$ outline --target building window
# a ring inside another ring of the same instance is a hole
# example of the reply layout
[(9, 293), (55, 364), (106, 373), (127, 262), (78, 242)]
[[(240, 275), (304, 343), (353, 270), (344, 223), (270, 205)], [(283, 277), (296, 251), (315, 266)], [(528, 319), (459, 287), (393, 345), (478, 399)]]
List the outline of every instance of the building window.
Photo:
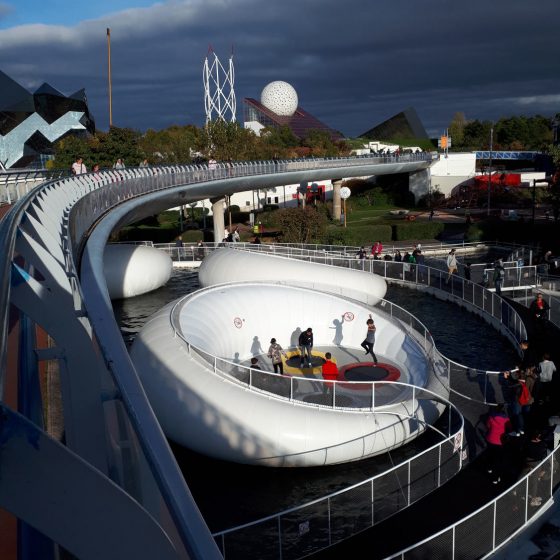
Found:
[(274, 196), (274, 202), (277, 204), (279, 201), (279, 199), (277, 195), (275, 198)]
[(245, 206), (250, 206), (250, 201), (246, 201)]
[(271, 199), (272, 201), (271, 197), (267, 197), (267, 204), (271, 204)]

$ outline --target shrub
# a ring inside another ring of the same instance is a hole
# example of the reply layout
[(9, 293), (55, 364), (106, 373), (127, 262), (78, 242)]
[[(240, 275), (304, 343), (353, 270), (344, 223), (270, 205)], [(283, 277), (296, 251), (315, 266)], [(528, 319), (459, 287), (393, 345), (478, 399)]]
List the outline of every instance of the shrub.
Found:
[(235, 223), (248, 223), (250, 218), (250, 213), (248, 212), (242, 211), (238, 211), (236, 212), (232, 212), (232, 222)]
[(482, 228), (477, 225), (470, 225), (465, 233), (465, 242), (473, 242), (480, 241), (484, 239), (484, 232)]
[(188, 243), (195, 242), (204, 238), (204, 232), (200, 230), (191, 230), (184, 232), (181, 237), (183, 241)]
[(157, 222), (162, 225), (166, 223), (176, 223), (179, 221), (180, 215), (179, 211), (172, 210), (168, 210), (161, 213), (157, 216)]
[(404, 221), (393, 226), (393, 240), (396, 241), (408, 240), (431, 239), (437, 238), (442, 232), (445, 224), (437, 222), (426, 222), (422, 223), (416, 222), (408, 222)]
[(263, 212), (271, 212), (277, 210), (279, 210), (279, 205), (275, 204), (267, 204), (263, 205)]

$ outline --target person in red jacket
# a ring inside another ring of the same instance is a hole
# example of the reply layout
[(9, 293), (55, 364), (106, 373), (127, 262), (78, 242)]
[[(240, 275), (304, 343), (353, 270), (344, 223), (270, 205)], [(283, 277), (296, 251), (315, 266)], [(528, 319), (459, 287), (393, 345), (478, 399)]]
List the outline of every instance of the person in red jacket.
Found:
[[(337, 380), (339, 372), (336, 364), (331, 360), (332, 356), (330, 352), (325, 352), (325, 360), (326, 360), (322, 366), (322, 374), (324, 380), (333, 381)], [(324, 393), (328, 393), (329, 389), (332, 389), (334, 383), (324, 382), (323, 387)]]
[(488, 473), (492, 475), (494, 485), (498, 484), (503, 471), (504, 463), (503, 441), (506, 434), (510, 428), (510, 423), (509, 418), (505, 412), (505, 406), (500, 403), (490, 412), (486, 423), (487, 427), (486, 439), (487, 445), (488, 467)]
[(371, 253), (373, 258), (375, 259), (379, 259), (383, 250), (383, 246), (381, 242), (382, 241), (376, 241), (373, 245), (371, 249)]

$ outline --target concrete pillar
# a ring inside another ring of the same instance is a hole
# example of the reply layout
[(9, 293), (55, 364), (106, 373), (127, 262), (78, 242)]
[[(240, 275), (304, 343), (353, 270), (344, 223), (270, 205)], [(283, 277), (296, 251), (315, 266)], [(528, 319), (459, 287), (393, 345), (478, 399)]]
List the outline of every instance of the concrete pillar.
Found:
[(223, 240), (225, 228), (224, 216), (225, 204), (226, 200), (225, 197), (218, 197), (220, 198), (209, 199), (212, 204), (213, 220), (214, 240), (217, 244)]
[(343, 179), (332, 179), (333, 191), (333, 220), (340, 223), (341, 215), (341, 203), (340, 190), (343, 183)]
[(430, 170), (428, 169), (424, 169), (409, 174), (409, 190), (414, 196), (415, 200), (415, 204), (417, 204), (419, 199), (423, 196), (429, 194), (430, 190), (430, 181), (431, 183)]

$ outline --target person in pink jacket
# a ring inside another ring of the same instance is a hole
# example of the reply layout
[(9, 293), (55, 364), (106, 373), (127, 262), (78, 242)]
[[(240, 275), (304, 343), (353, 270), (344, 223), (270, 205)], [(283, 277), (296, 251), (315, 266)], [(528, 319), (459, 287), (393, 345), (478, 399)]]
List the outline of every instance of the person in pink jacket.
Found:
[(494, 485), (498, 484), (502, 475), (504, 459), (503, 442), (505, 435), (510, 430), (510, 422), (503, 404), (498, 404), (489, 414), (486, 424), (487, 426), (486, 440), (487, 444), (488, 469), (488, 473), (492, 475)]

